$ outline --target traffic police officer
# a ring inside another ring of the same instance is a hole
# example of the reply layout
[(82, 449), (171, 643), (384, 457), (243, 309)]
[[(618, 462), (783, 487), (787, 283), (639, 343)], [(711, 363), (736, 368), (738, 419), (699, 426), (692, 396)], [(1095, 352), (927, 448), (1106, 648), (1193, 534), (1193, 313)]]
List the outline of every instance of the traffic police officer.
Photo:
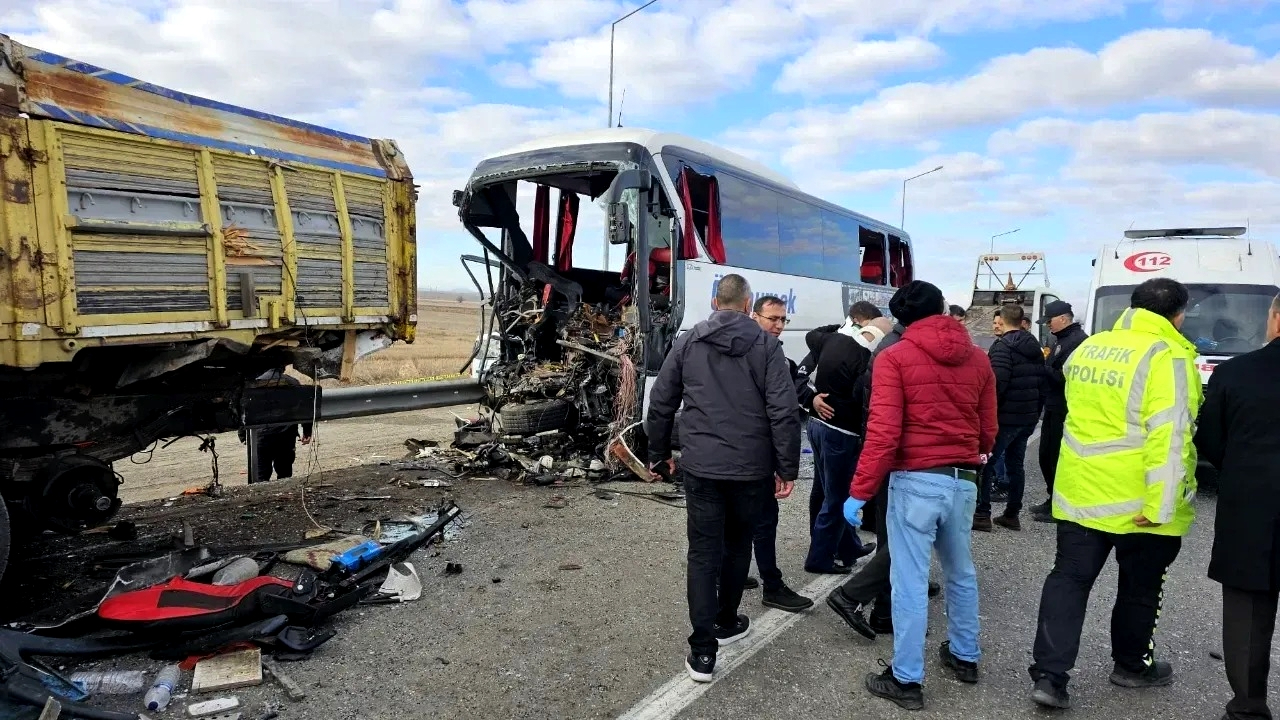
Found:
[(1194, 420), (1203, 399), (1194, 345), (1179, 333), (1189, 299), (1186, 288), (1172, 279), (1158, 278), (1140, 284), (1132, 293), (1130, 305), (1111, 330), (1087, 338), (1072, 355), (1064, 368), (1067, 415), (1052, 500), (1053, 515), (1058, 521), (1055, 565), (1044, 583), (1030, 674), (1035, 682), (1033, 701), (1048, 707), (1069, 708), (1068, 671), (1075, 665), (1089, 594), (1113, 547), (1119, 568), (1118, 592), (1111, 624), (1113, 668), (1111, 683), (1128, 688), (1163, 686), (1173, 681), (1170, 664), (1153, 659), (1153, 639), (1167, 569), (1175, 560), (1194, 518), (1196, 450), (1192, 442)]

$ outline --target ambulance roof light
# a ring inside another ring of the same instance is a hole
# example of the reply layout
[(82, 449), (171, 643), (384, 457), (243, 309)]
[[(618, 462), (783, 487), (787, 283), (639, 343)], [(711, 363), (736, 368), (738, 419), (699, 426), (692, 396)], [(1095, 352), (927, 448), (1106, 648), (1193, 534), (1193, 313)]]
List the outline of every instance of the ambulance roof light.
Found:
[(1168, 237), (1237, 237), (1247, 233), (1247, 227), (1215, 227), (1213, 228), (1183, 228), (1140, 230), (1126, 230), (1124, 234), (1127, 239), (1144, 239)]

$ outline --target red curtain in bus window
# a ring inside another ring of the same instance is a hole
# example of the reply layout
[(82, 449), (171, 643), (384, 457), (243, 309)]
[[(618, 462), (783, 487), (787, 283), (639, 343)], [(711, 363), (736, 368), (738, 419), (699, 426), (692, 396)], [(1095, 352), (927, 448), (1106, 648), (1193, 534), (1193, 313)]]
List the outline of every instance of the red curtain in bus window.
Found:
[(560, 194), (560, 205), (557, 223), (557, 236), (558, 242), (556, 260), (556, 269), (561, 272), (567, 271), (572, 268), (572, 250), (579, 210), (580, 200), (576, 193), (562, 190)]
[(721, 233), (720, 212), (720, 201), (718, 191), (718, 183), (715, 177), (711, 177), (708, 184), (709, 188), (708, 218), (706, 243), (708, 252), (712, 261), (718, 264), (726, 264), (726, 255)]
[(533, 258), (535, 262), (547, 263), (549, 256), (549, 213), (550, 187), (543, 185), (537, 185), (535, 194), (533, 240)]
[(677, 183), (677, 188), (684, 212), (684, 216), (678, 258), (682, 260), (696, 259), (698, 257), (695, 224), (694, 225), (692, 194), (689, 182), (689, 177), (693, 171), (686, 167), (681, 170)]

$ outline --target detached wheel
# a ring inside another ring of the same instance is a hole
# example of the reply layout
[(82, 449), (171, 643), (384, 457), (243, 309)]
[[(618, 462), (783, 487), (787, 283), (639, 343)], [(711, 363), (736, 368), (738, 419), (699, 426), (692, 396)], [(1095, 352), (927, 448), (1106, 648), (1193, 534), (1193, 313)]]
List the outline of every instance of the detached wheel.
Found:
[(498, 413), (504, 430), (507, 434), (520, 435), (531, 435), (546, 431), (562, 429), (569, 424), (572, 408), (571, 403), (563, 399), (536, 400), (526, 403), (510, 403), (502, 407)]

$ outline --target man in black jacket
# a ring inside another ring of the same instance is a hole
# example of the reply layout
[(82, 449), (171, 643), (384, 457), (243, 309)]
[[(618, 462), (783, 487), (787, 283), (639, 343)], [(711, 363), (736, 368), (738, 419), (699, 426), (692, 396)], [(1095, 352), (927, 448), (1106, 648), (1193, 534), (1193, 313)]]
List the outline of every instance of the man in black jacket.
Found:
[[(857, 301), (848, 308), (846, 323), (823, 326), (809, 332), (806, 336), (806, 343), (810, 351), (800, 365), (807, 368), (807, 381), (810, 386), (814, 385), (820, 351), (827, 338), (839, 331), (850, 334), (878, 318), (882, 317), (880, 310), (869, 301)], [(815, 394), (812, 400), (806, 407), (808, 416), (801, 419), (807, 432), (809, 418), (830, 422), (836, 411), (827, 403), (828, 393), (819, 393)], [(817, 474), (817, 457), (815, 451), (815, 476), (809, 499), (809, 526), (812, 533), (824, 503), (825, 492)], [(812, 433), (810, 433), (810, 444), (812, 449)]]
[(1276, 428), (1280, 426), (1280, 339), (1280, 297), (1273, 299), (1267, 321), (1267, 346), (1217, 365), (1210, 378), (1194, 441), (1199, 457), (1219, 470), (1215, 534), (1207, 576), (1223, 585), (1223, 655), (1226, 675), (1235, 696), (1227, 705), (1224, 720), (1271, 719), (1267, 691), (1272, 642), (1280, 589), (1280, 448), (1276, 442)]
[(651, 389), (646, 427), (651, 465), (672, 471), (671, 442), (675, 413), (684, 403), (680, 419), (681, 463), (685, 477), (688, 543), (687, 592), (692, 631), (685, 666), (692, 680), (711, 682), (718, 647), (746, 637), (750, 626), (747, 616), (738, 613), (752, 550), (751, 540), (762, 505), (770, 495), (781, 500), (791, 495), (798, 472), (800, 435), (795, 387), (780, 342), (750, 319), (752, 293), (744, 277), (730, 273), (718, 282), (712, 315), (676, 339)]
[[(791, 612), (798, 612), (813, 606), (813, 600), (795, 592), (785, 584), (776, 556), (776, 541), (779, 518), (779, 506), (777, 498), (766, 498), (763, 503), (762, 512), (754, 533), (753, 542), (756, 562), (763, 584), (762, 602), (764, 606)], [(788, 321), (786, 303), (779, 297), (768, 295), (757, 298), (751, 315), (764, 332), (779, 339)], [(795, 363), (788, 358), (787, 363), (799, 402), (797, 417), (803, 417), (804, 409), (811, 404), (816, 394), (814, 389), (809, 385), (807, 373), (802, 375)]]
[(1047, 393), (1039, 446), (1039, 464), (1046, 483), (1048, 498), (1044, 503), (1030, 508), (1031, 518), (1041, 522), (1053, 522), (1051, 503), (1054, 483), (1067, 412), (1063, 369), (1069, 357), (1088, 336), (1079, 323), (1075, 321), (1072, 306), (1068, 303), (1060, 300), (1049, 303), (1045, 308), (1044, 317), (1037, 322), (1046, 325), (1058, 340), (1047, 361), (1048, 372)]
[[(995, 519), (995, 523), (1012, 530), (1021, 530), (1019, 517), (1025, 486), (1025, 451), (1044, 404), (1046, 377), (1045, 359), (1037, 337), (1021, 328), (1025, 313), (1020, 306), (1011, 304), (1000, 307), (993, 320), (993, 328), (997, 338), (988, 351), (997, 384), (999, 434), (992, 455), (1003, 457), (1009, 483), (1007, 504), (1003, 514)], [(974, 516), (973, 530), (992, 531), (991, 492), (995, 477), (994, 462), (989, 462), (984, 469), (979, 490), (978, 506)]]
[[(861, 451), (861, 436), (865, 424), (863, 403), (857, 392), (859, 379), (865, 373), (871, 352), (854, 337), (862, 329), (860, 325), (843, 330), (834, 325), (816, 329), (807, 334), (806, 341), (817, 362), (814, 378), (815, 389), (834, 411), (830, 418), (811, 417), (807, 426), (814, 459), (814, 494), (822, 493), (822, 504), (811, 528), (811, 544), (805, 563), (805, 571), (820, 574), (849, 574), (858, 559), (873, 551), (875, 546), (864, 546), (855, 529), (849, 527), (843, 516), (843, 503)], [(857, 324), (856, 303), (850, 318)]]

